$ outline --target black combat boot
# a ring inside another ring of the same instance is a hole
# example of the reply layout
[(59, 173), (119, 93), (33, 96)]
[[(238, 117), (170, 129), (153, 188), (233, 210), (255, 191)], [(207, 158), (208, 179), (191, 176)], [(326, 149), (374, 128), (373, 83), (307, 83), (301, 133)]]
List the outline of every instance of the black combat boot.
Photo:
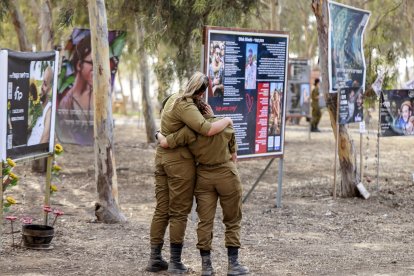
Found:
[(146, 268), (146, 271), (152, 272), (156, 272), (164, 270), (167, 270), (168, 266), (168, 263), (163, 259), (161, 255), (161, 251), (163, 244), (160, 244), (156, 245), (151, 245), (151, 250), (150, 259)]
[(313, 124), (311, 124), (310, 129), (311, 132), (314, 132), (315, 130), (315, 128)]
[(238, 261), (238, 247), (228, 247), (228, 271), (227, 276), (244, 275), (249, 274), (249, 270), (246, 266), (242, 266)]
[(212, 266), (211, 259), (210, 250), (200, 250), (200, 254), (202, 259), (202, 267), (201, 276), (209, 276), (214, 275), (214, 270)]
[(171, 253), (169, 266), (168, 264), (168, 272), (174, 274), (183, 274), (188, 272), (188, 268), (181, 262), (181, 257), (183, 244), (175, 244), (171, 243), (170, 251)]

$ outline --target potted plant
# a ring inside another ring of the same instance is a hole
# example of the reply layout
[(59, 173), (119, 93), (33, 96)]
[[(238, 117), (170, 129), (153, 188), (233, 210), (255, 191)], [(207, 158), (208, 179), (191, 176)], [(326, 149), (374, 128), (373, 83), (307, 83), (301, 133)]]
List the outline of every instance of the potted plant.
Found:
[(61, 210), (56, 209), (52, 210), (51, 206), (44, 206), (43, 209), (45, 213), (49, 216), (49, 213), (53, 213), (55, 217), (51, 225), (37, 224), (32, 224), (32, 220), (28, 220), (28, 218), (22, 219), (22, 242), (24, 247), (34, 249), (51, 249), (50, 244), (54, 236), (54, 225), (58, 217), (64, 214)]

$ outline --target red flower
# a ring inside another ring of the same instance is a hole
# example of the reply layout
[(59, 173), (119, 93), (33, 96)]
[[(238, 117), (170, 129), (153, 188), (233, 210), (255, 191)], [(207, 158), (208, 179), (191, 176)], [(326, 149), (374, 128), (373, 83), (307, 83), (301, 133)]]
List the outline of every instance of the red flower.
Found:
[(17, 218), (18, 217), (12, 216), (6, 216), (5, 219), (11, 221), (15, 221)]
[(53, 227), (58, 217), (64, 214), (64, 212), (60, 210), (56, 209), (53, 211), (53, 212), (55, 216), (54, 220), (51, 226)]
[(56, 209), (52, 212), (57, 216), (65, 215), (64, 214), (64, 212), (58, 209)]
[(23, 217), (19, 220), (24, 224), (31, 224), (33, 221), (34, 220), (30, 217)]
[(50, 213), (51, 211), (52, 213), (52, 208), (50, 206), (46, 205), (45, 204), (43, 208), (44, 212)]

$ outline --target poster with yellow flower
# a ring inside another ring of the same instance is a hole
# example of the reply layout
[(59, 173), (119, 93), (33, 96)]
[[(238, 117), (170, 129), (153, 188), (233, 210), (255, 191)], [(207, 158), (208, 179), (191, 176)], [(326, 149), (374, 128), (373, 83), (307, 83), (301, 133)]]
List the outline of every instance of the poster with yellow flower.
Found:
[(57, 76), (58, 66), (58, 51), (42, 52), (16, 52), (9, 50), (2, 50), (0, 53), (0, 62), (3, 68), (7, 69), (0, 72), (0, 111), (3, 115), (0, 118), (0, 156), (3, 160), (7, 157), (15, 159), (21, 159), (30, 158), (43, 155), (48, 153), (52, 154), (54, 150), (54, 131), (56, 107)]

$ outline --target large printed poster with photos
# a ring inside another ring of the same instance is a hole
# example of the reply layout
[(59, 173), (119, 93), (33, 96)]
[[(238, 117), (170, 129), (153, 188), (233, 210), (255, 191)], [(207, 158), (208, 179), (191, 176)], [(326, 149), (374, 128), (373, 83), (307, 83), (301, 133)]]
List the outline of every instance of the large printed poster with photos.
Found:
[(268, 32), (240, 29), (233, 29), (214, 27), (205, 27), (204, 68), (210, 80), (207, 96), (207, 100), (216, 115), (221, 116), (227, 116), (233, 119), (239, 158), (245, 158), (267, 156), (283, 156), (285, 119), (288, 48), (289, 37), (287, 33), (277, 32)]
[(413, 112), (414, 100), (414, 90), (408, 89), (404, 89), (402, 90), (382, 90), (380, 98), (380, 104), (381, 136), (393, 136), (410, 135), (414, 135), (414, 116)]
[[(74, 29), (70, 38), (66, 45), (64, 55), (62, 59), (62, 68), (59, 77), (58, 87), (57, 112), (57, 121), (56, 130), (58, 139), (63, 143), (68, 143), (82, 145), (92, 145), (94, 141), (93, 138), (94, 113), (93, 102), (93, 67), (90, 30), (86, 29)], [(111, 79), (111, 85), (113, 85), (120, 55), (125, 44), (126, 32), (120, 31), (109, 31), (108, 36), (110, 61)]]
[(339, 103), (339, 124), (343, 125), (344, 124), (352, 123), (357, 122), (363, 122), (363, 93), (362, 88), (341, 88), (339, 91), (340, 102)]
[(328, 5), (329, 17), (328, 50), (329, 92), (336, 93), (340, 88), (351, 87), (361, 87), (365, 90), (366, 67), (363, 48), (363, 36), (370, 16), (370, 12), (334, 2), (329, 0)]
[(310, 83), (311, 69), (309, 60), (305, 59), (289, 59), (288, 68), (288, 80), (287, 103), (287, 115), (291, 115), (310, 116), (310, 104), (311, 98)]
[(1, 66), (0, 73), (0, 110), (2, 115), (0, 117), (0, 155), (3, 160), (9, 157), (15, 159), (20, 159), (31, 158), (53, 152), (54, 142), (55, 105), (56, 97), (58, 62), (58, 52), (54, 51), (46, 52), (16, 52), (8, 50), (2, 50), (0, 53), (0, 62)]

